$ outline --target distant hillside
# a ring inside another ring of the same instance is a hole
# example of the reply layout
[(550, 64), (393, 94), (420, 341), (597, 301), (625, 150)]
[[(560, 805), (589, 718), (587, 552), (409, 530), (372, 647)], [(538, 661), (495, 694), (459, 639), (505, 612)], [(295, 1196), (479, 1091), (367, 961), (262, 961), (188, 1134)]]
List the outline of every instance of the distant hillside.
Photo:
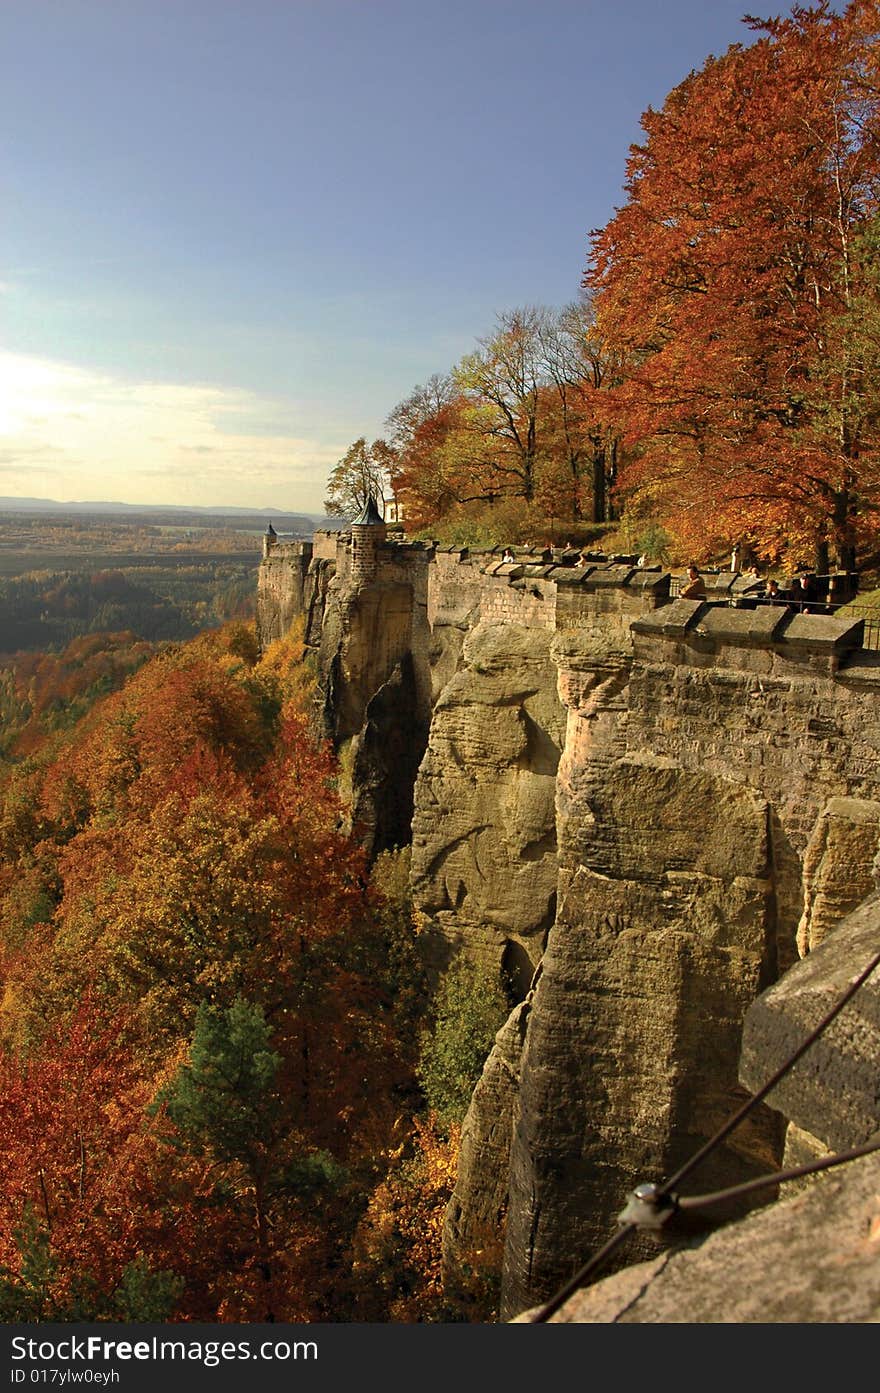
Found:
[(0, 496), (0, 512), (15, 513), (91, 516), (123, 515), (128, 519), (161, 520), (164, 524), (186, 526), (208, 526), (222, 521), (227, 528), (264, 530), (270, 520), (278, 532), (310, 534), (316, 527), (335, 529), (342, 525), (340, 519), (309, 514), (293, 513), (268, 506), (258, 510), (234, 507), (183, 507), (171, 505), (141, 505), (116, 502), (60, 502), (56, 500)]

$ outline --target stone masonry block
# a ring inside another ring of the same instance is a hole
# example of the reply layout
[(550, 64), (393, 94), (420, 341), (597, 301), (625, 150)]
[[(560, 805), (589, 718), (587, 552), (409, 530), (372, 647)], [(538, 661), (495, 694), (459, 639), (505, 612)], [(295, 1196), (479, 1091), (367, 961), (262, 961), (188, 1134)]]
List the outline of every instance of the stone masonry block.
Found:
[(770, 606), (754, 610), (743, 610), (722, 606), (709, 607), (693, 628), (693, 632), (708, 637), (716, 642), (752, 645), (766, 645), (773, 641), (785, 618), (785, 610)]
[(695, 625), (701, 615), (708, 607), (703, 601), (697, 600), (677, 599), (670, 604), (643, 616), (633, 622), (632, 627), (636, 633), (652, 636), (674, 637), (683, 635)]
[(791, 618), (784, 631), (785, 644), (813, 651), (828, 651), (839, 652), (861, 648), (863, 640), (864, 620), (854, 620), (831, 615), (796, 613)]

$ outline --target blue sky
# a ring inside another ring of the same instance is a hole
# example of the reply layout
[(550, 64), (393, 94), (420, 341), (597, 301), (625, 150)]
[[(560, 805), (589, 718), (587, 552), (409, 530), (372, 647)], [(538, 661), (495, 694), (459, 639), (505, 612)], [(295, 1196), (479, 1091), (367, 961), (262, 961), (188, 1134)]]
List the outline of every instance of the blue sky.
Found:
[(639, 135), (639, 117), (711, 53), (750, 39), (742, 0), (471, 0), (440, 5), (422, 0), (4, 0), (0, 8), (3, 220), (0, 229), (0, 495), (321, 510), (327, 473), (355, 437), (380, 435), (385, 416), (419, 381), (450, 368), (507, 308), (533, 303), (561, 305), (577, 296), (591, 228), (603, 225), (621, 199), (627, 148)]

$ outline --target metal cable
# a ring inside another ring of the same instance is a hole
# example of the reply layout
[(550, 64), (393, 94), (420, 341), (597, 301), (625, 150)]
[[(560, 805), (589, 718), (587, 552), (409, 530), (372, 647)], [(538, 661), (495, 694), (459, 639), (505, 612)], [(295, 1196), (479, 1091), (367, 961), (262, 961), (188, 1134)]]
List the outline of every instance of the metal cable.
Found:
[(880, 952), (878, 952), (863, 971), (855, 978), (834, 1006), (793, 1053), (776, 1071), (760, 1090), (744, 1103), (730, 1119), (685, 1163), (660, 1187), (660, 1195), (667, 1195), (676, 1187), (732, 1132), (754, 1107), (766, 1097), (792, 1067), (819, 1038), (880, 963)]
[[(801, 1044), (784, 1062), (758, 1092), (748, 1099), (716, 1133), (662, 1185), (637, 1188), (651, 1191), (649, 1203), (657, 1212), (666, 1211), (666, 1217), (677, 1210), (693, 1211), (719, 1201), (830, 1168), (880, 1149), (880, 1139), (843, 1153), (706, 1195), (680, 1199), (671, 1191), (705, 1159), (773, 1089), (793, 1066), (821, 1036), (880, 963), (880, 952), (878, 952)], [(640, 1224), (624, 1221), (618, 1230), (574, 1275), (569, 1282), (530, 1317), (530, 1323), (545, 1323)], [(653, 1227), (662, 1227), (663, 1219)]]
[(722, 1190), (702, 1195), (680, 1198), (674, 1201), (675, 1209), (682, 1212), (695, 1211), (721, 1201), (745, 1195), (769, 1186), (821, 1172), (880, 1150), (880, 1136), (870, 1142), (855, 1148), (765, 1176), (756, 1178)]
[(583, 1285), (585, 1280), (638, 1226), (634, 1223), (628, 1223), (619, 1228), (615, 1234), (578, 1270), (565, 1286), (531, 1316), (529, 1323), (544, 1323)]

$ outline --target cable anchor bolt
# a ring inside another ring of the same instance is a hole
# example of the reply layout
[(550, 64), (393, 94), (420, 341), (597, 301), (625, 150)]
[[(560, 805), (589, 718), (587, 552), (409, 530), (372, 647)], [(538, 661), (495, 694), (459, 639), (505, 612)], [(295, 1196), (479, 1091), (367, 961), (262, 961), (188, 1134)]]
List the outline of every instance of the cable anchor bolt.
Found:
[(651, 1182), (644, 1182), (636, 1186), (629, 1196), (626, 1205), (617, 1218), (618, 1225), (633, 1224), (640, 1228), (657, 1230), (661, 1229), (678, 1208), (676, 1198), (663, 1192), (660, 1186)]

